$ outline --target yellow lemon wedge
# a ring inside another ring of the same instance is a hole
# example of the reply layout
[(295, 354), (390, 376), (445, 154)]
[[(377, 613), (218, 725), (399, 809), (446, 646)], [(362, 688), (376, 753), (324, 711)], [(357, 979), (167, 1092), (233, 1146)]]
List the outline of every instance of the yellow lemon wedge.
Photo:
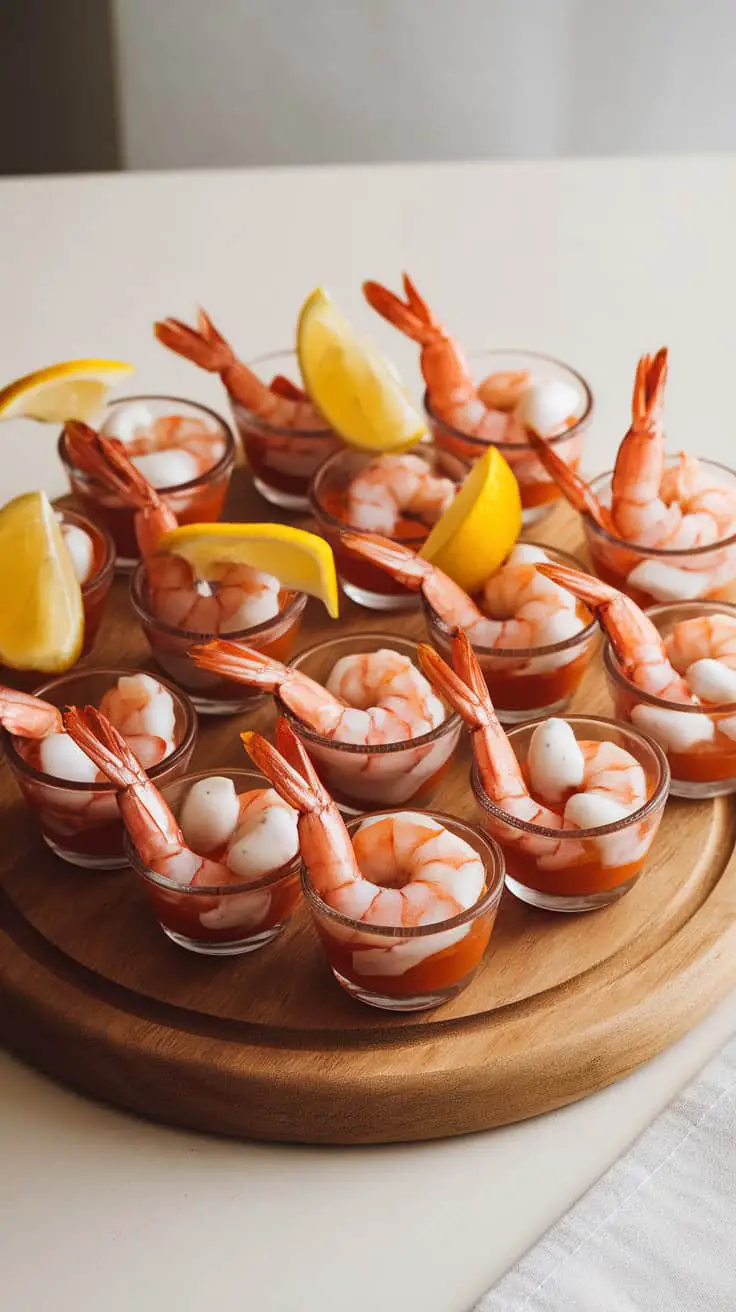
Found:
[(475, 592), (500, 565), (511, 550), (521, 531), (522, 521), (521, 501), (518, 483), (508, 463), (495, 447), (489, 447), (464, 480), (454, 501), (432, 529), (419, 554), (434, 564), (469, 593)]
[(108, 390), (133, 372), (133, 366), (123, 362), (100, 359), (83, 359), (62, 362), (26, 375), (0, 390), (0, 419), (22, 417), (49, 423), (59, 424), (71, 419), (86, 421), (94, 417), (104, 404)]
[(300, 312), (297, 333), (297, 352), (304, 383), (312, 401), (332, 429), (349, 445), (371, 452), (403, 451), (422, 438), (426, 430), (422, 417), (412, 404), (392, 365), (371, 345), (360, 340), (324, 290), (318, 288), (307, 298)]
[(302, 529), (275, 523), (207, 523), (181, 526), (166, 534), (159, 545), (160, 550), (181, 556), (188, 561), (199, 577), (206, 578), (208, 568), (215, 563), (228, 562), (247, 565), (277, 577), (284, 587), (306, 593), (322, 601), (331, 617), (337, 618), (339, 614), (337, 577), (332, 549), (323, 538)]
[(45, 492), (30, 492), (17, 497), (0, 510), (0, 661), (9, 667), (49, 673), (62, 672), (74, 664), (80, 656), (84, 634), (84, 614), (81, 589), (55, 513)]

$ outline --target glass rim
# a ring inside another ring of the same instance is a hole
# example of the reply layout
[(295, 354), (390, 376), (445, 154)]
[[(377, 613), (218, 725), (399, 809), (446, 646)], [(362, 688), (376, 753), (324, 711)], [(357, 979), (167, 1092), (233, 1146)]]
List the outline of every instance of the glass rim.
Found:
[(100, 524), (62, 504), (54, 503), (54, 510), (63, 516), (63, 522), (68, 522), (81, 529), (91, 537), (97, 539), (102, 542), (104, 555), (100, 565), (93, 575), (80, 585), (83, 598), (94, 592), (100, 585), (114, 570), (116, 562), (116, 548), (112, 537), (107, 528)]
[[(639, 731), (628, 723), (606, 717), (575, 714), (562, 717), (571, 724), (606, 726), (615, 728), (623, 735), (636, 739), (652, 753), (659, 769), (659, 776), (651, 794), (639, 808), (618, 820), (608, 824), (585, 829), (553, 829), (514, 817), (504, 810), (490, 798), (484, 786), (477, 764), (474, 759), (471, 774), (471, 785), (477, 801), (482, 808), (512, 829), (538, 837), (545, 837), (557, 840), (579, 840), (600, 838), (617, 833), (647, 818), (666, 802), (670, 783), (670, 769), (667, 757), (660, 745), (648, 735)], [(543, 723), (549, 717), (541, 716), (509, 728), (507, 734), (510, 743), (514, 735)]]
[(204, 643), (220, 638), (238, 642), (261, 637), (285, 618), (295, 623), (307, 605), (308, 597), (306, 593), (283, 589), (289, 593), (291, 598), (280, 612), (270, 619), (248, 628), (224, 633), (204, 633), (186, 629), (171, 624), (155, 615), (146, 598), (144, 590), (148, 584), (145, 561), (140, 560), (130, 574), (130, 599), (134, 610), (140, 620), (171, 636), (194, 643)]
[[(300, 876), (301, 858), (299, 848), (289, 862), (257, 879), (221, 885), (191, 885), (181, 884), (144, 864), (133, 844), (127, 829), (125, 835), (125, 852), (135, 873), (141, 878), (167, 891), (187, 896), (207, 898), (262, 891), (286, 879)], [(165, 801), (170, 805), (166, 794), (168, 789), (188, 785), (213, 777), (234, 776), (249, 783), (253, 788), (274, 791), (273, 786), (264, 775), (253, 769), (234, 767), (226, 767), (221, 770), (206, 770), (180, 776), (169, 784), (165, 784), (160, 791)], [(248, 787), (243, 792), (252, 790)]]
[[(449, 708), (443, 698), (439, 698), (448, 713), (443, 721), (421, 736), (388, 743), (372, 745), (345, 743), (329, 738), (305, 725), (283, 701), (277, 690), (272, 695), (278, 712), (295, 728), (299, 737), (315, 745), (355, 755), (388, 755), (430, 745), (460, 725), (460, 715)], [(413, 665), (421, 673), (415, 659), (418, 642), (398, 634), (371, 630), (363, 632), (325, 639), (313, 644), (296, 654), (289, 663), (290, 669), (300, 669), (299, 662), (305, 657), (312, 656), (329, 648), (352, 644), (363, 639), (376, 641), (383, 645), (401, 644), (414, 650)]]
[[(156, 488), (158, 495), (165, 497), (194, 490), (230, 471), (234, 467), (237, 449), (236, 440), (231, 428), (223, 417), (209, 406), (183, 397), (160, 394), (146, 393), (119, 397), (107, 403), (106, 411), (124, 404), (145, 401), (161, 401), (184, 405), (201, 412), (213, 419), (223, 432), (226, 445), (222, 456), (210, 467), (195, 477), (184, 482)], [(82, 470), (72, 461), (67, 451), (65, 433), (62, 427), (57, 446), (59, 456), (67, 472), (73, 471), (75, 477), (90, 487), (100, 487), (107, 493), (102, 484)], [(133, 511), (134, 507), (124, 507)]]
[[(588, 641), (595, 633), (598, 627), (597, 620), (585, 603), (580, 603), (591, 616), (590, 621), (576, 633), (556, 643), (524, 648), (504, 648), (490, 647), (471, 641), (471, 645), (477, 655), (505, 659), (524, 659), (539, 658), (569, 650)], [(433, 625), (445, 635), (449, 642), (459, 626), (451, 626), (446, 623), (425, 596), (424, 592), (420, 590), (420, 597), (429, 626)], [(554, 556), (563, 558), (563, 562), (576, 569), (584, 569), (579, 559), (570, 553), (541, 542), (525, 541), (517, 544), (537, 547)]]
[[(348, 531), (358, 537), (374, 537), (373, 531), (354, 527), (349, 521), (339, 519), (324, 507), (319, 499), (319, 484), (322, 477), (328, 475), (334, 465), (346, 458), (362, 454), (366, 455), (366, 463), (382, 454), (419, 454), (423, 446), (425, 451), (434, 443), (419, 441), (405, 452), (362, 453), (354, 448), (343, 447), (326, 458), (312, 476), (307, 493), (311, 512), (316, 519), (324, 523), (338, 534)], [(423, 545), (432, 530), (433, 525), (427, 525), (424, 532), (418, 532), (416, 536), (407, 536), (400, 539), (400, 545), (416, 550)], [(471, 466), (460, 457), (454, 456), (459, 462), (466, 465), (465, 476), (470, 472)], [(462, 485), (462, 480), (452, 480), (459, 489)]]
[[(732, 545), (736, 544), (736, 531), (727, 537), (709, 544), (688, 548), (667, 548), (646, 546), (615, 535), (596, 522), (586, 510), (580, 512), (588, 530), (592, 533), (618, 548), (624, 548), (641, 556), (673, 561), (683, 558), (697, 558), (707, 556)], [(698, 457), (699, 463), (721, 471), (731, 476), (736, 488), (736, 472), (720, 462)], [(610, 470), (596, 476), (588, 484), (589, 490), (594, 491), (606, 480), (612, 481), (614, 471)], [(674, 460), (675, 456), (668, 454), (665, 459)]]
[[(506, 873), (505, 860), (501, 846), (492, 836), (485, 833), (476, 825), (440, 811), (421, 809), (413, 813), (434, 819), (446, 828), (463, 838), (469, 833), (484, 850), (484, 855), (479, 855), (484, 865), (486, 882), (491, 881), (472, 906), (450, 918), (424, 925), (407, 926), (368, 925), (332, 908), (315, 889), (311, 881), (306, 863), (302, 860), (301, 871), (302, 888), (311, 908), (336, 924), (380, 938), (395, 939), (416, 939), (425, 938), (463, 926), (499, 903), (503, 891)], [(366, 820), (406, 813), (406, 808), (396, 807), (367, 812), (348, 820), (346, 827), (351, 836)]]
[[(325, 422), (324, 428), (312, 429), (298, 429), (271, 424), (257, 416), (228, 391), (229, 398), (237, 419), (237, 411), (241, 411), (248, 419), (250, 426), (269, 434), (293, 438), (299, 440), (310, 438), (329, 438), (339, 440), (333, 429)], [(245, 362), (246, 366), (254, 372), (253, 366), (262, 365), (282, 359), (287, 356), (298, 361), (297, 353), (294, 348), (285, 348), (264, 353)], [(312, 405), (311, 399), (307, 393), (307, 398)]]
[[(70, 671), (47, 681), (35, 688), (32, 695), (42, 699), (55, 685), (74, 679), (93, 678), (101, 675), (110, 676), (110, 686), (114, 686), (114, 679), (142, 674), (148, 674), (169, 691), (183, 718), (183, 731), (181, 739), (174, 749), (157, 764), (145, 771), (149, 778), (154, 780), (174, 767), (193, 746), (196, 738), (198, 723), (196, 712), (188, 694), (168, 679), (149, 670), (132, 668), (85, 667), (79, 670)], [(15, 745), (15, 736), (5, 729), (0, 727), (0, 733), (7, 758), (13, 769), (46, 786), (77, 793), (100, 793), (114, 795), (119, 791), (111, 781), (105, 780), (94, 783), (72, 780), (65, 780), (37, 769), (24, 759)]]
[[(572, 425), (561, 433), (544, 439), (551, 447), (568, 440), (587, 426), (594, 412), (595, 402), (591, 386), (580, 372), (566, 362), (542, 352), (538, 352), (522, 348), (509, 347), (505, 348), (491, 348), (471, 353), (468, 357), (470, 362), (495, 356), (517, 355), (560, 368), (573, 376), (581, 387), (585, 403), (583, 412)], [(494, 445), (500, 452), (514, 452), (518, 455), (521, 443), (495, 442), (464, 433), (437, 415), (431, 404), (427, 388), (423, 396), (423, 405), (428, 418), (451, 435), (482, 450)], [(535, 456), (530, 445), (530, 459)]]
[[(610, 678), (621, 685), (635, 696), (637, 700), (662, 709), (685, 714), (717, 715), (719, 717), (736, 714), (736, 701), (713, 704), (674, 702), (643, 690), (626, 676), (619, 664), (609, 638), (605, 636), (603, 652), (604, 667)], [(653, 621), (661, 614), (672, 609), (692, 608), (694, 615), (709, 611), (713, 613), (729, 613), (736, 619), (736, 604), (723, 602), (692, 599), (688, 601), (659, 603), (643, 612)]]

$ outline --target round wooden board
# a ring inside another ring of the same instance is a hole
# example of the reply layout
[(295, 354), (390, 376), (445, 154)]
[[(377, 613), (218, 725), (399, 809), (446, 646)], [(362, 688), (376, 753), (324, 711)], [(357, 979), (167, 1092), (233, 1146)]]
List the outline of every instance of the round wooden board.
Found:
[[(4, 764), (0, 792), (3, 843), (0, 858), (0, 1037), (17, 1053), (81, 1091), (163, 1122), (235, 1136), (316, 1143), (371, 1143), (444, 1137), (519, 1120), (580, 1098), (622, 1076), (684, 1034), (736, 981), (736, 869), (733, 807), (728, 799), (700, 803), (670, 802), (645, 875), (623, 901), (601, 912), (568, 917), (533, 911), (506, 893), (484, 965), (467, 992), (435, 1013), (404, 1017), (376, 1012), (348, 999), (332, 980), (303, 906), (278, 942), (251, 957), (219, 960), (189, 955), (163, 938), (130, 872), (91, 874), (62, 864), (45, 848)], [(95, 654), (96, 663), (148, 665), (149, 651), (127, 605), (127, 580), (117, 580)], [(202, 722), (192, 769), (244, 763), (238, 736), (243, 717)], [(422, 635), (423, 622), (415, 612), (389, 618), (361, 610), (344, 600), (342, 622), (352, 628)], [(474, 818), (465, 746), (436, 804), (461, 816)], [(574, 551), (580, 548), (579, 528), (572, 513), (560, 507), (539, 527), (536, 537)], [(239, 469), (231, 495), (230, 517), (262, 519), (269, 514)], [(611, 712), (599, 668), (589, 671), (575, 708)], [(301, 646), (331, 629), (318, 606), (310, 601)], [(268, 705), (251, 713), (249, 724), (268, 728), (274, 714)]]

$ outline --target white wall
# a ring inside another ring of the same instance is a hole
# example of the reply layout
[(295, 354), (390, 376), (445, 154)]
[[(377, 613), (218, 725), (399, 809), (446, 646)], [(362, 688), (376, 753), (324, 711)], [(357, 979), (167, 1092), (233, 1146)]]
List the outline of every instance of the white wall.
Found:
[(736, 4), (731, 0), (114, 0), (119, 52), (121, 119), (125, 164), (132, 168), (591, 154), (714, 150), (736, 148)]

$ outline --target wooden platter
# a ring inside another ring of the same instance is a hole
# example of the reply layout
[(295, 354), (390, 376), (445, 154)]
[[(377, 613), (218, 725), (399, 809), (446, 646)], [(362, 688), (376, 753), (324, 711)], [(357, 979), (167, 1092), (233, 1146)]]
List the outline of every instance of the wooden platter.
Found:
[[(730, 801), (670, 802), (647, 869), (637, 886), (617, 905), (588, 915), (566, 916), (534, 911), (506, 893), (484, 965), (467, 992), (434, 1013), (405, 1017), (376, 1012), (350, 1000), (333, 982), (303, 907), (277, 943), (250, 957), (213, 960), (188, 954), (163, 938), (130, 872), (90, 873), (62, 864), (45, 848), (4, 764), (0, 778), (0, 1037), (13, 1051), (80, 1091), (169, 1124), (242, 1137), (318, 1143), (373, 1143), (449, 1136), (519, 1120), (583, 1097), (625, 1074), (680, 1037), (736, 983), (736, 872), (734, 811)], [(127, 580), (117, 580), (93, 657), (96, 664), (150, 666), (148, 649), (127, 604)], [(202, 721), (192, 770), (245, 763), (238, 737), (244, 717)], [(342, 622), (352, 628), (422, 636), (424, 623), (416, 612), (389, 617), (360, 610), (345, 599)], [(475, 817), (468, 781), (469, 757), (464, 746), (435, 804), (464, 818)], [(573, 513), (560, 507), (537, 529), (536, 538), (579, 553), (581, 537)], [(236, 471), (229, 517), (267, 519), (268, 508), (250, 492), (245, 471)], [(601, 671), (589, 670), (575, 709), (611, 713)], [(311, 602), (299, 644), (304, 647), (330, 630), (330, 623)], [(248, 724), (267, 729), (274, 718), (269, 705), (251, 713)]]

